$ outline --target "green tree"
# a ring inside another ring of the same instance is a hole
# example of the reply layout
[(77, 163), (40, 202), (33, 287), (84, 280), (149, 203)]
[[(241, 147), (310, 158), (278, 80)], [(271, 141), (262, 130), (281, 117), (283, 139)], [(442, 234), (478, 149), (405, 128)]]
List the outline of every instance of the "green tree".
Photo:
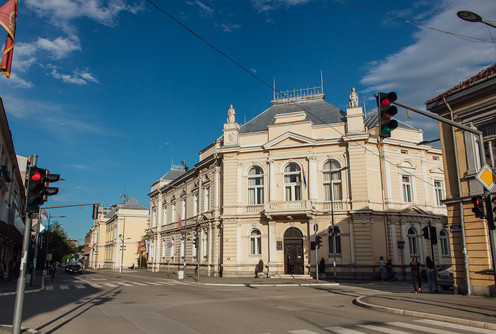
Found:
[(66, 233), (59, 222), (56, 221), (51, 224), (48, 239), (48, 252), (52, 253), (52, 261), (57, 261), (62, 262), (62, 260), (77, 252), (76, 247), (69, 241)]

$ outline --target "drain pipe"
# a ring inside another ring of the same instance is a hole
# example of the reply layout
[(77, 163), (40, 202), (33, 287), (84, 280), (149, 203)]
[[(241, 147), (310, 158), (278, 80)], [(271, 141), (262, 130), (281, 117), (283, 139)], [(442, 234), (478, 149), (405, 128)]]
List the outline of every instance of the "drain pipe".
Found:
[[(466, 245), (466, 241), (465, 230), (463, 209), (462, 194), (461, 186), (459, 174), (459, 164), (458, 160), (457, 147), (455, 135), (455, 128), (451, 127), (452, 138), (453, 142), (456, 174), (459, 201), (458, 202), (459, 205), (460, 219), (462, 238), (464, 261), (465, 272), (467, 285), (467, 294), (471, 296), (471, 288), (469, 272), (468, 257)], [(453, 111), (450, 106), (446, 100), (443, 96), (443, 100), (450, 113), (450, 118), (453, 122)], [(480, 146), (483, 143), (479, 143)]]

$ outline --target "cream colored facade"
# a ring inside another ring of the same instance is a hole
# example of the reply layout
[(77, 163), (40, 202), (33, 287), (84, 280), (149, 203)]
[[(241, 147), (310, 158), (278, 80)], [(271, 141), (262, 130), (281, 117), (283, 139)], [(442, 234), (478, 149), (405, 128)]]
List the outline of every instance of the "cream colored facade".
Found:
[(117, 205), (113, 209), (105, 215), (99, 214), (92, 229), (92, 241), (90, 255), (90, 266), (96, 269), (102, 268), (111, 269), (126, 269), (130, 267), (134, 264), (135, 268), (138, 264), (138, 243), (145, 234), (149, 224), (149, 210), (141, 204), (132, 201)]
[[(393, 137), (380, 141), (377, 136), (377, 116), (373, 113), (365, 115), (360, 107), (348, 108), (345, 112), (326, 102), (322, 94), (303, 92), (291, 101), (282, 98), (272, 101), (273, 106), (242, 126), (229, 118), (223, 129), (223, 136), (200, 153), (200, 161), (189, 171), (172, 170), (152, 185), (150, 195), (150, 221), (152, 233), (148, 263), (155, 270), (193, 270), (198, 264), (202, 274), (227, 276), (254, 276), (256, 264), (262, 259), (265, 265), (264, 274), (268, 276), (289, 275), (311, 275), (315, 270), (315, 251), (310, 248), (315, 236), (314, 227), (318, 225), (317, 234), (323, 238), (323, 247), (318, 250), (318, 262), (324, 258), (327, 275), (333, 276), (335, 257), (337, 276), (377, 278), (379, 257), (390, 258), (401, 276), (413, 255), (423, 259), (430, 254), (430, 242), (422, 238), (421, 229), (430, 221), (447, 241), (446, 208), (441, 202), (444, 190), (444, 177), (441, 150), (427, 145), (417, 145), (423, 138), (423, 132), (402, 123), (393, 133)], [(449, 251), (445, 242), (435, 246), (437, 264), (451, 264)], [(334, 217), (335, 236), (328, 234)], [(195, 247), (194, 238), (200, 239)]]

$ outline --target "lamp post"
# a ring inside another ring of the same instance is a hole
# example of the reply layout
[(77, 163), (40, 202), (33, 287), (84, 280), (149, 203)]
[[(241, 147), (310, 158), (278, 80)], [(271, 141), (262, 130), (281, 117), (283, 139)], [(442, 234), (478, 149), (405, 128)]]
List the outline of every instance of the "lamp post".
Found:
[(463, 10), (457, 12), (457, 16), (461, 19), (465, 21), (472, 22), (479, 22), (485, 24), (494, 28), (496, 28), (496, 24), (489, 22), (485, 20), (479, 15), (475, 13), (470, 11)]

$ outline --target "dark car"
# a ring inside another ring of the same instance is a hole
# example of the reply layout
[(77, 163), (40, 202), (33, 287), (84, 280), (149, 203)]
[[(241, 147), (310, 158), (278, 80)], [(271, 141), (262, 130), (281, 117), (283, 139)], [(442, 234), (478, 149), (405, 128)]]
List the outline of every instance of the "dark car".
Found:
[(442, 289), (447, 290), (454, 286), (454, 283), (453, 270), (452, 266), (447, 266), (449, 267), (440, 268), (440, 270), (438, 270), (437, 276), (437, 280), (438, 284)]
[(65, 271), (66, 273), (70, 271), (68, 270), (73, 266), (69, 264), (68, 264), (66, 265), (65, 266)]
[(68, 268), (68, 273), (71, 274), (82, 274), (82, 269), (81, 265), (71, 265), (69, 269)]

